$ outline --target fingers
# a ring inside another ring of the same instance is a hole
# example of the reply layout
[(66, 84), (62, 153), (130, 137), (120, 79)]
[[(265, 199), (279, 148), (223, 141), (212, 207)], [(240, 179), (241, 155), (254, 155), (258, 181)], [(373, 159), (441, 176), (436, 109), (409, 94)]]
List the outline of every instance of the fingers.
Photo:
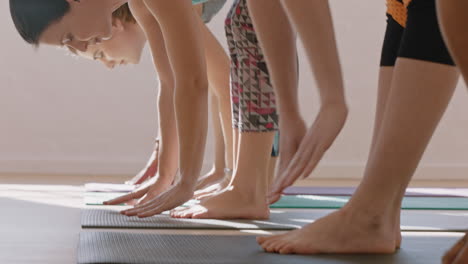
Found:
[(142, 205), (142, 206), (148, 203), (152, 200), (158, 196), (151, 195), (149, 192), (148, 194), (139, 201), (136, 205), (138, 206)]
[(308, 164), (310, 157), (316, 147), (305, 144), (301, 146), (288, 167), (281, 177), (279, 182), (274, 186), (276, 187), (273, 191), (276, 193), (281, 193), (286, 188), (292, 185), (302, 174), (304, 170)]
[(461, 239), (444, 255), (442, 259), (442, 263), (445, 264), (453, 264), (455, 259), (456, 259), (461, 250), (465, 245), (466, 243), (467, 235), (466, 235)]
[(304, 179), (308, 177), (317, 166), (322, 159), (327, 149), (319, 146), (315, 148), (309, 161), (307, 165), (303, 171), (300, 177), (300, 179)]
[(146, 194), (149, 188), (144, 188), (144, 189), (127, 194), (105, 202), (102, 204), (107, 205), (117, 205), (119, 204), (131, 202), (132, 200), (141, 198), (142, 196)]
[(148, 171), (146, 171), (143, 176), (138, 179), (134, 184), (135, 185), (139, 185), (146, 181), (149, 177), (149, 175)]
[(156, 197), (152, 199), (145, 203), (140, 203), (138, 204), (133, 208), (126, 210), (122, 211), (122, 213), (128, 216), (135, 216), (144, 211), (156, 206), (160, 203), (160, 197)]
[(144, 218), (149, 217), (159, 214), (172, 209), (178, 206), (180, 206), (173, 203), (166, 201), (163, 202), (158, 206), (154, 208), (148, 208), (144, 210), (142, 210), (136, 215), (140, 218)]
[(268, 204), (270, 205), (276, 203), (279, 199), (280, 201), (281, 195), (282, 194), (278, 194), (277, 193), (270, 195), (268, 198)]

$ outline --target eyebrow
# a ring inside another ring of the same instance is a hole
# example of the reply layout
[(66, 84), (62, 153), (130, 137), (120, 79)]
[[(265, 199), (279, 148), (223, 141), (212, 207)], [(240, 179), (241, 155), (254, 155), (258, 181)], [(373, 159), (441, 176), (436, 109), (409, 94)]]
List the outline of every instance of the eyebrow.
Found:
[(61, 38), (60, 42), (63, 47), (66, 43), (70, 42), (71, 37), (72, 39), (71, 33), (67, 33)]

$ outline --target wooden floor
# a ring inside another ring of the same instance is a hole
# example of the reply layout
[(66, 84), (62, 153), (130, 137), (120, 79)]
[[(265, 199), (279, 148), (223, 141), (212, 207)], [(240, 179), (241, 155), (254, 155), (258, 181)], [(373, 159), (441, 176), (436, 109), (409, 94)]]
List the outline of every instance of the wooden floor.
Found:
[[(80, 227), (80, 209), (84, 207), (82, 197), (83, 190), (82, 185), (87, 182), (107, 182), (120, 183), (127, 180), (123, 177), (87, 176), (73, 176), (5, 175), (0, 177), (0, 263), (24, 264), (61, 264), (76, 263), (76, 249)], [(126, 232), (167, 233), (174, 234), (223, 234), (238, 235), (245, 234), (247, 231), (223, 231), (215, 230), (211, 231), (163, 230), (141, 231), (125, 231)], [(429, 181), (427, 182), (413, 182), (411, 186), (432, 187), (468, 187), (468, 182), (449, 182)], [(299, 183), (299, 185), (338, 186), (357, 186), (357, 181), (322, 180), (320, 181), (308, 181)], [(259, 233), (269, 233), (260, 231)]]

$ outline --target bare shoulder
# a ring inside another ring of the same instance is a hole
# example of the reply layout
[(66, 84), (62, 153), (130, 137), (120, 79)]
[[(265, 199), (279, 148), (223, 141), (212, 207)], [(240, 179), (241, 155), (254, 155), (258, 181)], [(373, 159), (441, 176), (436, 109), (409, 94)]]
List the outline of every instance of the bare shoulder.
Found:
[(133, 1), (129, 1), (129, 5), (133, 15), (134, 15), (140, 25), (143, 27), (150, 25), (152, 24), (150, 23), (156, 23), (156, 19), (155, 19), (153, 14), (151, 13), (143, 0), (131, 0)]

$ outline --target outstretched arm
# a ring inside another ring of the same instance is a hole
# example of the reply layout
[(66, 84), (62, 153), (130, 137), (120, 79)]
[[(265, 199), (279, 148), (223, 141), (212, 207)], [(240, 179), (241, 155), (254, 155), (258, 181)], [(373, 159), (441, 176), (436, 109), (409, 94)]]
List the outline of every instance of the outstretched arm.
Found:
[(130, 4), (132, 12), (138, 23), (142, 28), (148, 40), (159, 83), (158, 105), (159, 125), (159, 151), (155, 152), (156, 156), (151, 158), (159, 161), (159, 166), (157, 176), (153, 181), (153, 184), (140, 189), (134, 192), (112, 200), (105, 204), (119, 204), (128, 202), (146, 196), (141, 202), (144, 203), (151, 199), (156, 197), (169, 188), (173, 181), (178, 168), (178, 144), (177, 131), (174, 102), (174, 79), (163, 36), (161, 29), (158, 22), (147, 8), (142, 0), (132, 0)]
[(280, 193), (285, 188), (293, 184), (296, 179), (308, 177), (333, 143), (345, 124), (348, 111), (345, 99), (344, 84), (335, 36), (331, 13), (328, 1), (292, 0), (282, 0), (282, 3), (298, 33), (304, 45), (309, 62), (315, 77), (320, 96), (321, 105), (320, 110), (312, 126), (306, 134), (296, 154), (285, 172), (280, 176), (280, 180), (273, 189), (273, 192)]
[(208, 107), (207, 97), (208, 87), (204, 49), (200, 29), (191, 1), (187, 0), (170, 1), (164, 0), (144, 0), (145, 5), (157, 20), (160, 26), (174, 78), (175, 88), (174, 99), (179, 147), (179, 178), (173, 187), (159, 196), (125, 213), (129, 215), (136, 215), (143, 217), (161, 213), (181, 205), (192, 197), (197, 179), (201, 170), (206, 140)]
[[(281, 117), (280, 124), (282, 145), (280, 152), (281, 157), (279, 175), (273, 187), (270, 202), (275, 202), (283, 190), (294, 183), (296, 179), (308, 176), (314, 169), (325, 153), (332, 144), (343, 127), (347, 116), (347, 110), (343, 85), (343, 81), (330, 9), (327, 1), (293, 0), (249, 0), (249, 4), (256, 29), (266, 56), (272, 75), (272, 79), (277, 93)], [(293, 28), (298, 33), (304, 45), (309, 62), (314, 74), (319, 91), (321, 106), (320, 111), (312, 127), (305, 134), (304, 125), (293, 95), (297, 96), (295, 76), (282, 74), (281, 69), (285, 67), (295, 69), (292, 65), (295, 48)]]

